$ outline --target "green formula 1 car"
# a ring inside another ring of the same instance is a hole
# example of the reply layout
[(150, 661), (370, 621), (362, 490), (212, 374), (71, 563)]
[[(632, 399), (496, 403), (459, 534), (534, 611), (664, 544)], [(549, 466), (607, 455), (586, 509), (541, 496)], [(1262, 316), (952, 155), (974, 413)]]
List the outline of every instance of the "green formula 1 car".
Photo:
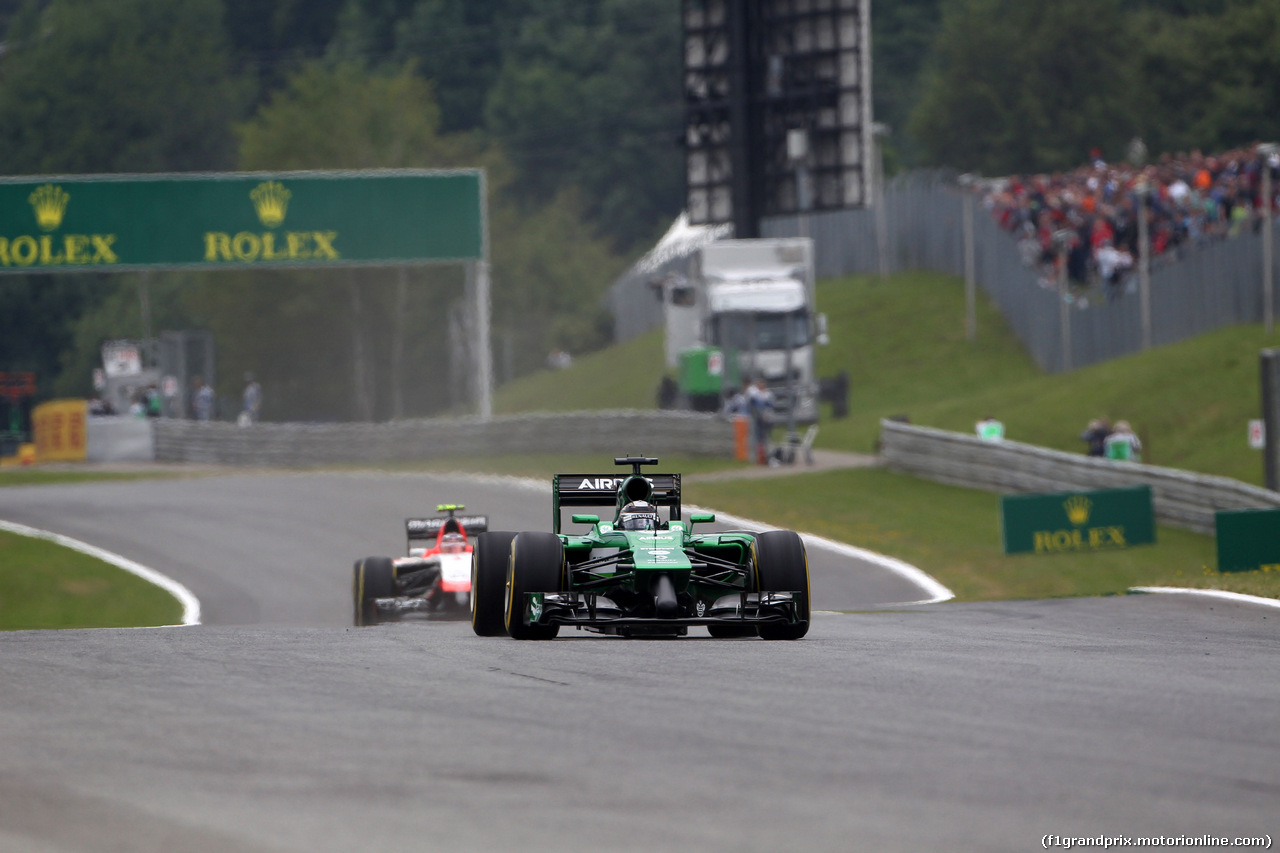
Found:
[[(694, 513), (686, 520), (681, 513), (680, 474), (642, 474), (641, 466), (658, 464), (655, 458), (624, 457), (614, 463), (633, 467), (629, 476), (561, 474), (552, 479), (554, 532), (485, 532), (476, 539), (472, 558), (471, 611), (473, 629), (480, 636), (508, 635), (517, 639), (552, 639), (563, 625), (619, 636), (684, 636), (690, 626), (706, 626), (713, 638), (759, 636), (765, 639), (799, 639), (807, 633), (810, 616), (807, 558), (802, 540), (793, 531), (694, 533), (694, 525), (715, 522), (712, 513)], [(561, 533), (561, 507), (610, 507), (610, 517), (574, 513), (571, 521), (592, 526), (583, 536)]]

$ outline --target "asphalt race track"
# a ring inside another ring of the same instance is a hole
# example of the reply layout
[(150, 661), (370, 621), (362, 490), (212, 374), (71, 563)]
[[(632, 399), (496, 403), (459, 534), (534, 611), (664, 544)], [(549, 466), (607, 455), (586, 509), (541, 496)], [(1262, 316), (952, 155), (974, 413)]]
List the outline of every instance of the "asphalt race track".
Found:
[(327, 473), (267, 474), (2, 489), (0, 518), (73, 536), (159, 570), (188, 587), (202, 601), (204, 624), (194, 628), (0, 633), (0, 851), (488, 851), (495, 850), (884, 851), (1041, 849), (1044, 837), (1276, 837), (1280, 818), (1280, 609), (1190, 596), (1144, 596), (998, 603), (885, 606), (924, 597), (903, 578), (835, 553), (810, 548), (815, 609), (815, 622), (803, 641), (624, 640), (567, 632), (550, 644), (475, 637), (466, 622), (412, 623), (350, 629), (350, 572), (356, 557), (403, 550), (403, 519), (449, 500), (490, 515), (494, 529), (548, 529), (551, 503), (546, 492), (491, 479)]

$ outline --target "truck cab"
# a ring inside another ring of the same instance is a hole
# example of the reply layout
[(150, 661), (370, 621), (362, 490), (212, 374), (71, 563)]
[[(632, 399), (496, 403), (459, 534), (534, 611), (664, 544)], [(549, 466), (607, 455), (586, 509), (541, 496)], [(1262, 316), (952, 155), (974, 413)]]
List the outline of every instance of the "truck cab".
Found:
[(816, 380), (814, 342), (819, 337), (820, 319), (814, 313), (814, 290), (811, 241), (807, 239), (760, 239), (752, 240), (721, 240), (701, 247), (691, 258), (684, 275), (669, 280), (663, 292), (667, 366), (677, 370), (678, 406), (713, 411), (747, 379), (762, 378), (773, 393), (778, 419), (803, 424), (817, 421), (818, 384)]

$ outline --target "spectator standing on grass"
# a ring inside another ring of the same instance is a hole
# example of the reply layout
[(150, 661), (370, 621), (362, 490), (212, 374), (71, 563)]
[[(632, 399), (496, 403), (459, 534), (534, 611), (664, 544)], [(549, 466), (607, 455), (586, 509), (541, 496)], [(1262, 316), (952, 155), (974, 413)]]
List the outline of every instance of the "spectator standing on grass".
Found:
[(1095, 419), (1090, 421), (1086, 429), (1080, 434), (1080, 439), (1088, 444), (1088, 456), (1101, 457), (1105, 455), (1105, 441), (1111, 433), (1110, 427), (1106, 419)]
[(991, 442), (998, 442), (1004, 439), (1005, 428), (1003, 423), (994, 417), (989, 416), (975, 423), (975, 432), (982, 441)]
[(1114, 460), (1139, 462), (1142, 448), (1141, 442), (1131, 428), (1127, 421), (1122, 420), (1117, 422), (1113, 431), (1105, 440), (1104, 445), (1106, 458)]

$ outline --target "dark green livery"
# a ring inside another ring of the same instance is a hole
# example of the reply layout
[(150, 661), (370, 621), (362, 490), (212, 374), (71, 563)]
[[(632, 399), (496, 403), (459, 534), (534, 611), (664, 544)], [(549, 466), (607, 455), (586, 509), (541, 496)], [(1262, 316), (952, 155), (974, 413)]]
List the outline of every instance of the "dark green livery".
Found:
[[(505, 633), (517, 639), (550, 639), (565, 625), (618, 636), (683, 636), (690, 626), (705, 626), (714, 637), (760, 636), (766, 639), (798, 639), (806, 634), (810, 616), (807, 562), (802, 540), (792, 531), (694, 533), (694, 525), (714, 522), (713, 514), (682, 515), (679, 474), (643, 474), (640, 466), (656, 464), (657, 459), (626, 457), (614, 461), (633, 468), (630, 475), (559, 474), (553, 480), (553, 532), (487, 533), (477, 542), (472, 569), (472, 622), (477, 634), (487, 636)], [(574, 513), (573, 522), (592, 525), (590, 531), (579, 536), (560, 532), (562, 507), (614, 507), (611, 518)], [(657, 522), (648, 529), (623, 529), (620, 520), (626, 507), (652, 507)], [(667, 508), (669, 517), (661, 520), (657, 507)]]

